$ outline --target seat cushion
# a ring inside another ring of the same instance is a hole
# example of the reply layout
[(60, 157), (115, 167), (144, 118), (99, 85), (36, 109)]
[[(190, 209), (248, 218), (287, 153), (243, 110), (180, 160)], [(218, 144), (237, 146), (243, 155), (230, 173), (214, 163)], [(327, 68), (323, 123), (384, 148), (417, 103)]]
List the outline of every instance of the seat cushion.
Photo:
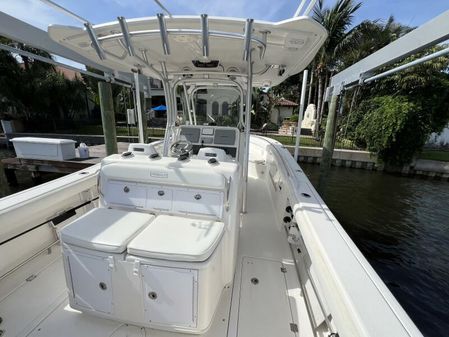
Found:
[(112, 209), (102, 208), (96, 208), (77, 219), (65, 227), (61, 231), (61, 240), (63, 243), (94, 250), (111, 253), (123, 253), (126, 249), (127, 244), (155, 217), (149, 214)]
[(153, 222), (132, 240), (128, 245), (128, 253), (134, 255), (142, 257), (168, 260), (175, 261), (193, 261), (197, 262), (206, 260), (210, 257), (220, 241), (224, 231), (224, 224), (220, 222), (165, 215), (160, 215), (155, 218)]

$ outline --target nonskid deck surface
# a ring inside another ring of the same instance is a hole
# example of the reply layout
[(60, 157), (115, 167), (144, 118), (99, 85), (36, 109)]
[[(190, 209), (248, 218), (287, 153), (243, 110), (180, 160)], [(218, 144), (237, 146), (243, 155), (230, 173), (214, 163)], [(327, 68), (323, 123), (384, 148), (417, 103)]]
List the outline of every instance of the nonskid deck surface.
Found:
[[(242, 226), (239, 245), (239, 252), (234, 287), (225, 289), (211, 327), (204, 336), (237, 336), (241, 337), (254, 336), (313, 336), (291, 254), (282, 227), (276, 224), (275, 214), (267, 187), (262, 179), (250, 179), (249, 184), (248, 212), (242, 216)], [(69, 308), (60, 248), (57, 244), (52, 250), (37, 257), (0, 282), (0, 316), (3, 320), (0, 326), (0, 330), (4, 330), (4, 336), (44, 336), (48, 337), (95, 336), (103, 337), (138, 336), (179, 336), (184, 334), (142, 328), (84, 314)]]

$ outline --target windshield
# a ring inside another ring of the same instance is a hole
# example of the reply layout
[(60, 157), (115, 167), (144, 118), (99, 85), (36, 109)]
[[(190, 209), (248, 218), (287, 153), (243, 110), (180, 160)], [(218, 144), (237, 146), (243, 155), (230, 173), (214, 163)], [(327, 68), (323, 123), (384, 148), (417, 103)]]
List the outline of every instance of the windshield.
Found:
[(235, 87), (207, 87), (183, 86), (178, 90), (178, 94), (181, 99), (182, 105), (182, 111), (178, 111), (178, 125), (203, 125), (226, 126), (237, 127), (240, 119), (240, 102), (241, 100), (240, 93)]

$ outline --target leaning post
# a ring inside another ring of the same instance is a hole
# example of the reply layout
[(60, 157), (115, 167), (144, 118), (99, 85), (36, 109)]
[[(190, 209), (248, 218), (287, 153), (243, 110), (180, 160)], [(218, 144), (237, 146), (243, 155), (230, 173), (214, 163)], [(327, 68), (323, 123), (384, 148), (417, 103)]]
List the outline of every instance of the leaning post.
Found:
[(107, 155), (118, 153), (117, 142), (116, 130), (115, 125), (115, 119), (113, 99), (111, 84), (109, 83), (100, 81), (98, 84), (100, 103), (102, 124), (104, 136), (106, 152)]
[(336, 130), (335, 126), (337, 117), (337, 107), (338, 95), (332, 95), (329, 107), (329, 110), (327, 120), (321, 159), (320, 166), (320, 174), (318, 190), (322, 190), (324, 188), (325, 180), (329, 172), (331, 166), (334, 148), (334, 141)]

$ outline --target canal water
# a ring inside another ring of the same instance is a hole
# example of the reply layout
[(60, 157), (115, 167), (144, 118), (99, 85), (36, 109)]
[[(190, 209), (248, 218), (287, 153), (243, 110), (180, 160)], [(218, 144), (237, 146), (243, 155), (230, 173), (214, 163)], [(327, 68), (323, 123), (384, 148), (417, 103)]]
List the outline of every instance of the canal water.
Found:
[[(445, 336), (449, 330), (449, 183), (445, 181), (426, 180), (397, 176), (378, 172), (338, 167), (331, 170), (325, 189), (321, 195), (338, 220), (425, 336), (430, 337)], [(301, 164), (302, 168), (316, 188), (319, 175), (319, 165)]]
[[(331, 170), (325, 191), (321, 193), (324, 200), (353, 240), (381, 277), (426, 337), (445, 336), (449, 330), (449, 182), (418, 179), (397, 176), (371, 171), (339, 167)], [(8, 188), (4, 179), (0, 175), (0, 197), (33, 186), (30, 173), (18, 172), (17, 176), (21, 185), (16, 188)], [(315, 186), (318, 182), (319, 166), (310, 164), (300, 164)], [(0, 158), (14, 156), (13, 152), (0, 148)], [(44, 176), (44, 181), (58, 177), (54, 175)]]

